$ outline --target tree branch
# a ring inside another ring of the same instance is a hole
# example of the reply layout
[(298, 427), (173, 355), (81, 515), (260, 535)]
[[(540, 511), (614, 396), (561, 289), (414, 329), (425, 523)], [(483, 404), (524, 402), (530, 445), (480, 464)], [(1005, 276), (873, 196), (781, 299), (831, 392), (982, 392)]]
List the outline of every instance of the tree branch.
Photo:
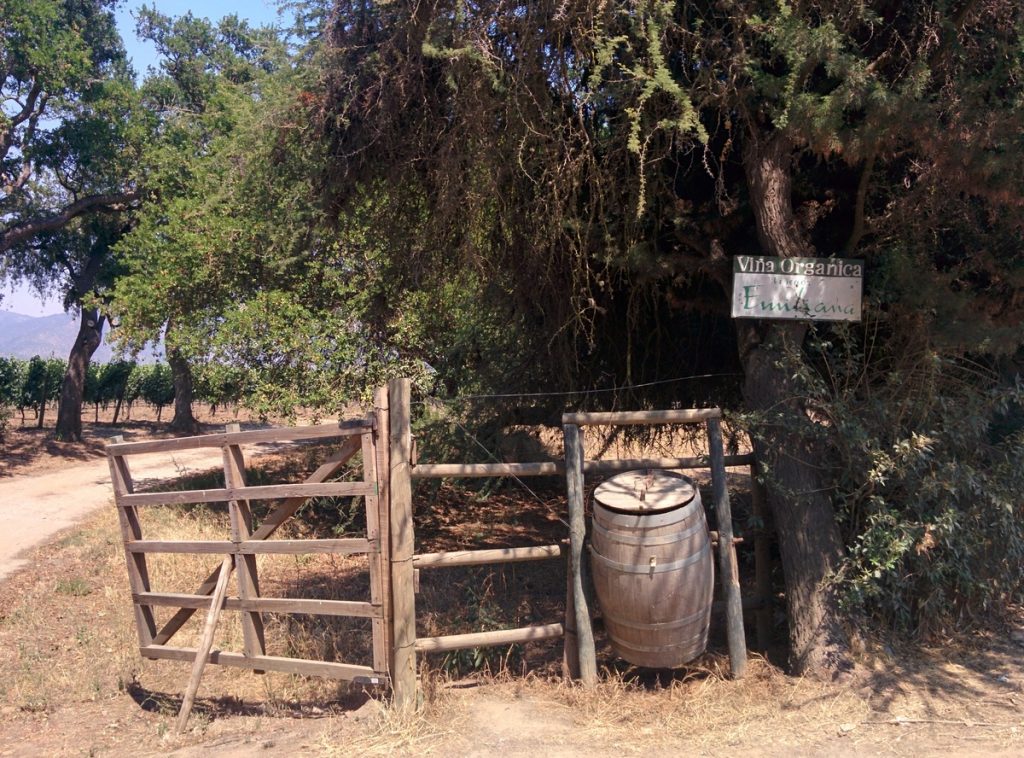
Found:
[(844, 248), (844, 254), (849, 255), (854, 252), (864, 234), (865, 228), (865, 211), (866, 199), (871, 177), (878, 152), (876, 146), (867, 157), (864, 168), (860, 177), (855, 202), (853, 226), (849, 237)]
[(968, 16), (978, 4), (978, 0), (966, 0), (950, 20), (951, 32), (942, 35), (939, 45), (933, 52), (928, 61), (929, 67), (934, 68), (944, 60), (951, 48), (954, 40), (961, 31), (966, 22)]
[(37, 100), (42, 91), (42, 85), (35, 81), (20, 112), (10, 117), (8, 129), (0, 135), (0, 158), (5, 158), (13, 143), (15, 131), (20, 124), (32, 115), (38, 116), (45, 106), (45, 97), (37, 113), (33, 114)]
[(30, 240), (39, 234), (59, 228), (73, 219), (87, 212), (98, 209), (111, 210), (124, 210), (141, 197), (141, 191), (137, 189), (125, 192), (91, 195), (79, 199), (50, 216), (31, 219), (14, 225), (0, 232), (0, 253), (4, 253), (14, 246)]

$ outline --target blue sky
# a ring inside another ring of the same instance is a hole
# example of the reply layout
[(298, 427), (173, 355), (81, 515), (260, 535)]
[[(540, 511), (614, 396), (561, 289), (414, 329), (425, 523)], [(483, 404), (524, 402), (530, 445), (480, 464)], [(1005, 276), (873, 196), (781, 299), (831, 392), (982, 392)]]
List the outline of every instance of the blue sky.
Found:
[[(138, 39), (135, 35), (135, 23), (131, 13), (144, 5), (155, 7), (161, 12), (173, 16), (182, 16), (190, 11), (196, 16), (215, 20), (234, 13), (255, 25), (275, 23), (278, 19), (276, 4), (262, 0), (252, 0), (248, 3), (224, 0), (211, 0), (201, 3), (190, 0), (151, 0), (144, 2), (131, 0), (121, 4), (116, 13), (118, 26), (129, 57), (139, 78), (144, 77), (148, 68), (156, 65), (156, 53), (152, 45)], [(41, 316), (62, 312), (60, 297), (42, 298), (33, 290), (23, 285), (12, 288), (0, 288), (0, 309), (32, 316)]]

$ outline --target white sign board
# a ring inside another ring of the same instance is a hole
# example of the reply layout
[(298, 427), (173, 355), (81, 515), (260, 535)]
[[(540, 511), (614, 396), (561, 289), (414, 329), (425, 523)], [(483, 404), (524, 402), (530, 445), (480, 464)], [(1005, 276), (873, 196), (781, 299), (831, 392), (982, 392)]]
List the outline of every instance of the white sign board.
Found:
[(786, 319), (860, 321), (864, 264), (862, 260), (831, 258), (786, 258), (738, 255), (734, 259), (734, 273), (731, 315), (735, 318)]

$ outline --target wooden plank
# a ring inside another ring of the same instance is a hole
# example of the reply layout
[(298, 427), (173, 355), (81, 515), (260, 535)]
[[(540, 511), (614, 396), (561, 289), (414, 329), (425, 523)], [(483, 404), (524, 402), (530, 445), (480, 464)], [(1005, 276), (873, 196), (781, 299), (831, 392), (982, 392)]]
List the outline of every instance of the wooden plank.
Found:
[(410, 474), (411, 422), (411, 380), (399, 379), (389, 382), (390, 432), (390, 473), (392, 564), (392, 589), (394, 624), (394, 667), (392, 673), (395, 705), (400, 709), (412, 709), (416, 707), (415, 610), (414, 579), (413, 573), (414, 535), (412, 504), (412, 486)]
[(742, 612), (742, 603), (735, 546), (733, 542), (733, 526), (726, 477), (720, 419), (708, 418), (707, 425), (712, 474), (712, 486), (720, 539), (719, 557), (720, 577), (726, 609), (727, 638), (733, 678), (739, 679), (745, 676), (747, 662), (745, 637)]
[(661, 424), (681, 424), (702, 423), (710, 419), (721, 418), (721, 411), (718, 407), (704, 409), (689, 409), (646, 411), (574, 413), (562, 414), (562, 425), (638, 425)]
[(531, 561), (555, 558), (561, 556), (561, 547), (557, 545), (512, 548), (452, 551), (421, 554), (413, 556), (413, 563), (416, 568), (466, 566)]
[(323, 483), (301, 483), (200, 490), (192, 490), (161, 492), (151, 492), (128, 495), (121, 499), (123, 504), (137, 506), (224, 502), (241, 499), (259, 500), (301, 497), (305, 499), (321, 496), (325, 497), (366, 496), (372, 492), (372, 487), (362, 482), (325, 482)]
[[(245, 600), (240, 598), (225, 598), (224, 609), (231, 611), (254, 611), (367, 618), (379, 618), (383, 615), (381, 607), (367, 602), (293, 598), (277, 598), (262, 597)], [(196, 595), (181, 593), (150, 593), (133, 594), (133, 602), (154, 606), (188, 608), (196, 610), (209, 607), (210, 597), (206, 595)]]
[(353, 419), (331, 424), (297, 427), (277, 427), (266, 429), (204, 435), (197, 436), (148, 441), (111, 443), (106, 446), (107, 453), (118, 455), (128, 455), (208, 448), (220, 448), (226, 445), (236, 445), (323, 439), (361, 434), (373, 426), (372, 419)]
[(251, 540), (237, 544), (238, 553), (245, 554), (339, 554), (343, 555), (362, 554), (370, 552), (375, 548), (372, 541), (360, 538), (344, 538), (340, 539), (307, 539), (285, 540)]
[(480, 647), (532, 642), (563, 637), (564, 631), (563, 625), (558, 623), (539, 626), (532, 626), (513, 629), (425, 638), (416, 639), (415, 648), (417, 652), (432, 653)]
[[(444, 478), (464, 478), (550, 476), (564, 474), (564, 464), (560, 462), (531, 462), (533, 463), (439, 464), (420, 464), (414, 467), (411, 473), (414, 480)], [(645, 469), (701, 469), (710, 467), (709, 459), (705, 456), (691, 457), (624, 459), (585, 461), (583, 465), (584, 473), (604, 473)], [(749, 465), (753, 460), (753, 454), (739, 454), (725, 457), (725, 465), (729, 467)]]
[[(266, 654), (265, 630), (262, 616), (257, 610), (242, 613), (241, 622), (243, 634), (243, 652), (250, 656)], [(259, 597), (258, 569), (255, 555), (236, 554), (234, 558), (239, 594), (245, 601)], [(244, 456), (240, 445), (226, 445), (222, 448), (225, 476), (225, 485), (228, 489), (246, 487)], [(235, 543), (250, 539), (252, 528), (252, 514), (248, 500), (235, 499), (228, 502), (231, 525), (231, 538)], [(230, 435), (239, 431), (239, 424), (229, 424), (225, 431)]]
[[(328, 662), (272, 656), (263, 656), (249, 657), (242, 654), (213, 650), (206, 656), (209, 663), (247, 669), (257, 669), (302, 675), (345, 680), (356, 680), (371, 684), (379, 684), (386, 683), (386, 679), (375, 673), (371, 667), (333, 662)], [(140, 656), (150, 659), (194, 661), (197, 651), (193, 648), (183, 648), (152, 645), (140, 647)]]
[(537, 462), (535, 463), (498, 463), (476, 464), (419, 464), (412, 469), (411, 474), (414, 479), (443, 478), (449, 477), (456, 478), (470, 478), (516, 476), (549, 476), (561, 474), (564, 468), (560, 462)]
[(236, 552), (236, 543), (224, 540), (218, 541), (152, 540), (134, 540), (126, 543), (126, 549), (135, 554), (158, 553), (219, 554), (224, 555)]
[[(367, 557), (369, 571), (371, 604), (380, 605), (382, 601), (382, 586), (381, 575), (384, 570), (381, 560), (379, 533), (377, 458), (373, 434), (371, 432), (361, 435), (362, 447), (363, 477), (365, 482), (372, 486), (373, 494), (364, 497), (368, 540), (373, 547)], [(382, 674), (388, 671), (385, 629), (381, 618), (375, 618), (371, 625), (373, 660), (374, 669)]]
[(583, 565), (582, 558), (585, 536), (584, 503), (584, 480), (583, 469), (584, 451), (579, 426), (566, 423), (563, 427), (568, 506), (570, 522), (570, 572), (572, 576), (572, 597), (574, 604), (575, 626), (578, 644), (578, 660), (581, 682), (587, 687), (593, 687), (597, 681), (596, 655), (589, 609), (584, 589)]
[[(142, 539), (141, 525), (136, 508), (122, 506), (120, 501), (133, 491), (133, 482), (127, 462), (122, 456), (108, 455), (108, 460), (122, 540), (125, 546), (125, 557), (130, 589), (133, 593), (150, 591), (150, 582), (145, 555), (135, 555), (126, 548), (132, 540)], [(155, 617), (151, 608), (144, 605), (133, 605), (133, 612), (140, 645), (150, 645), (157, 633)]]
[(386, 657), (386, 672), (390, 675), (393, 670), (394, 641), (392, 618), (390, 514), (390, 484), (389, 479), (390, 463), (390, 441), (388, 391), (386, 386), (377, 388), (374, 397), (374, 403), (376, 446), (376, 467), (378, 487), (378, 512), (380, 557), (382, 566), (381, 579), (382, 622), (384, 633)]
[(179, 734), (183, 733), (195, 699), (201, 679), (212, 645), (217, 624), (233, 565), (233, 557), (227, 556), (221, 566), (217, 584), (213, 593), (191, 674), (182, 703), (177, 722), (177, 730)]
[(771, 607), (767, 601), (771, 596), (771, 558), (767, 524), (767, 500), (763, 485), (759, 480), (758, 467), (755, 461), (750, 464), (750, 479), (752, 510), (752, 515), (759, 523), (754, 539), (755, 589), (757, 596), (766, 599), (764, 607), (760, 608), (755, 615), (756, 638), (758, 650), (763, 653), (768, 649), (771, 638)]
[[(620, 459), (593, 461), (584, 461), (584, 472), (589, 473), (606, 473), (644, 469), (702, 469), (710, 467), (710, 459), (705, 456), (692, 457), (633, 459)], [(724, 457), (724, 465), (728, 467), (741, 466), (747, 466), (753, 459), (752, 454), (738, 454)]]
[(163, 553), (172, 554), (238, 554), (245, 555), (278, 554), (300, 555), (305, 554), (335, 554), (348, 555), (370, 553), (375, 544), (368, 540), (359, 538), (336, 539), (262, 540), (250, 540), (238, 543), (224, 540), (197, 541), (177, 540), (133, 540), (126, 543), (126, 549), (133, 554)]
[[(293, 497), (285, 500), (265, 519), (252, 535), (253, 540), (267, 539), (307, 501), (305, 497)], [(343, 442), (338, 451), (305, 480), (308, 482), (322, 482), (334, 476), (360, 448), (359, 438), (349, 438)], [(184, 608), (172, 616), (154, 637), (153, 644), (160, 645), (166, 643), (191, 617), (195, 610)], [(218, 574), (216, 568), (197, 589), (196, 594), (209, 595), (215, 587)]]

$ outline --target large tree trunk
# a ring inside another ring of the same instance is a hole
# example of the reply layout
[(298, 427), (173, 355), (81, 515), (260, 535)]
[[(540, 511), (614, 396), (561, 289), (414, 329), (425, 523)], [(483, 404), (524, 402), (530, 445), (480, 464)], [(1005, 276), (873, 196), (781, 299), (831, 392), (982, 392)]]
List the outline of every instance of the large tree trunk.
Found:
[(86, 376), (91, 358), (101, 342), (104, 318), (96, 308), (82, 308), (79, 333), (70, 353), (66, 371), (61, 389), (55, 435), (58, 440), (82, 442), (82, 426), (81, 417)]
[[(740, 356), (745, 375), (744, 394), (747, 407), (756, 414), (753, 448), (767, 475), (768, 498), (777, 529), (786, 586), (792, 665), (796, 673), (832, 676), (850, 669), (849, 636), (842, 623), (837, 598), (828, 584), (844, 553), (832, 502), (821, 476), (822, 454), (815, 441), (814, 424), (801, 401), (800, 370), (804, 366), (801, 347), (808, 328), (804, 322), (737, 322)], [(790, 166), (792, 146), (783, 135), (762, 142), (752, 141), (744, 152), (744, 164), (760, 243), (766, 254), (784, 257), (814, 255), (797, 223), (792, 210)]]
[(174, 388), (174, 415), (170, 424), (171, 429), (180, 433), (192, 435), (199, 433), (199, 425), (192, 412), (193, 394), (193, 382), (190, 366), (179, 350), (167, 345), (167, 357), (172, 373)]

